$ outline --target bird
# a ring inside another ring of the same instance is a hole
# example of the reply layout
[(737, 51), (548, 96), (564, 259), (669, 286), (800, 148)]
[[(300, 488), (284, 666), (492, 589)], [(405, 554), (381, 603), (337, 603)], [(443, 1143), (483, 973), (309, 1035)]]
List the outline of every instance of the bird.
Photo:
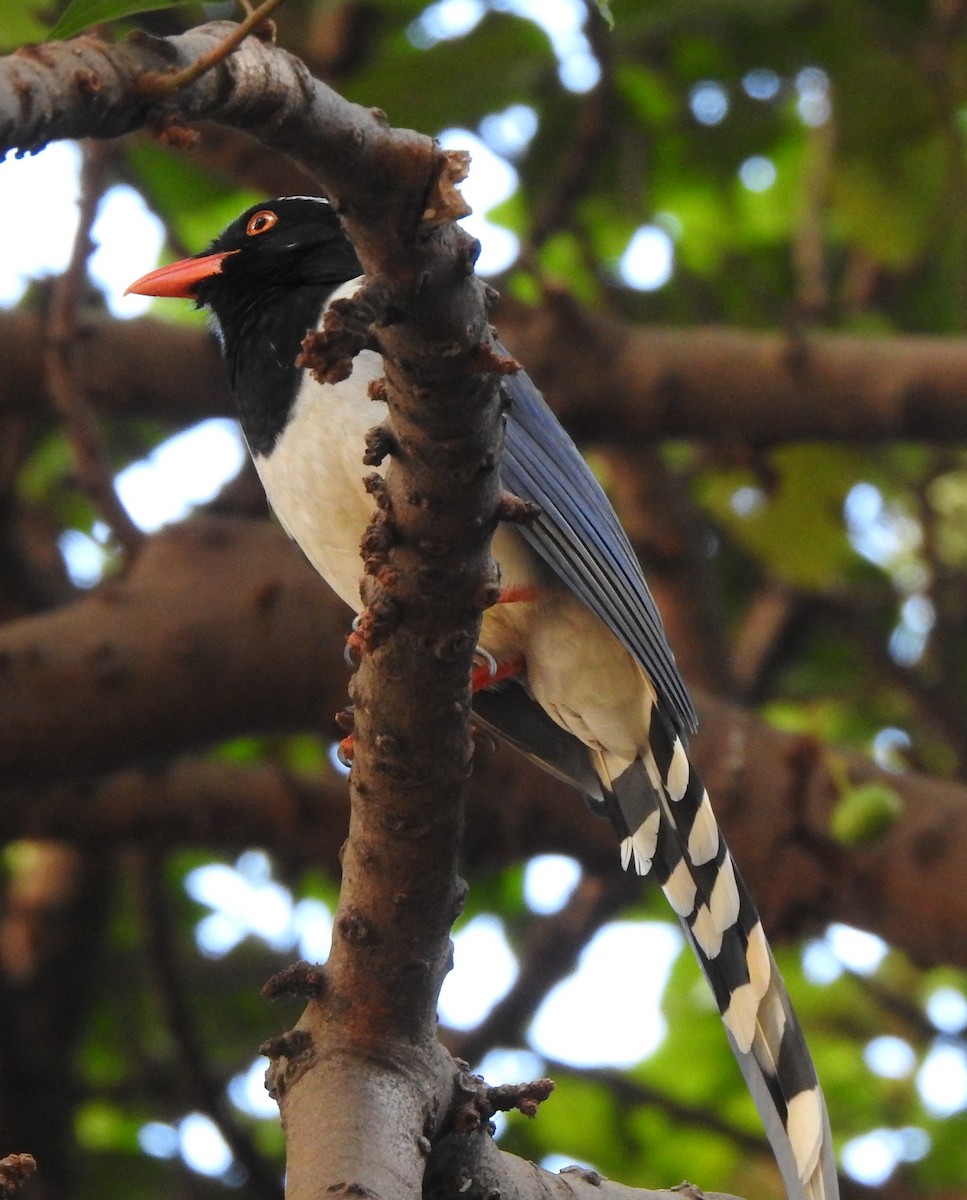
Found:
[[(500, 571), (501, 600), (483, 613), (479, 650), (489, 665), (473, 696), (474, 719), (582, 793), (596, 812), (610, 819), (618, 836), (622, 868), (657, 878), (714, 994), (729, 1041), (760, 1115), (790, 1200), (838, 1200), (838, 1182), (828, 1113), (814, 1066), (750, 893), (739, 874), (686, 748), (698, 721), (638, 559), (604, 491), (524, 369), (501, 378), (506, 406), (501, 486), (533, 507), (534, 520), (497, 526), (491, 551)], [(317, 330), (332, 301), (353, 296), (364, 284), (363, 268), (332, 204), (321, 196), (286, 196), (256, 204), (240, 215), (202, 253), (144, 274), (126, 290), (140, 295), (189, 298), (207, 311), (221, 348), (240, 425), (273, 511), (313, 566), (356, 614), (360, 613), (360, 540), (373, 512), (361, 471), (365, 434), (387, 413), (370, 385), (384, 376), (378, 352), (362, 348), (342, 382), (322, 383), (296, 362), (307, 331)]]

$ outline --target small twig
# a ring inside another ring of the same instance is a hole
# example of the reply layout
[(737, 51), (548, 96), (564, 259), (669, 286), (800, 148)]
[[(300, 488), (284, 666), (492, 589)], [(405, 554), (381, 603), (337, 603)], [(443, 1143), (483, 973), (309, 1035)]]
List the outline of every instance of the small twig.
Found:
[[(136, 84), (136, 91), (145, 97), (160, 98), (188, 86), (213, 67), (234, 53), (246, 38), (282, 4), (283, 0), (266, 0), (253, 10), (246, 0), (240, 1), (248, 14), (235, 30), (211, 51), (197, 59), (194, 63), (182, 70), (170, 73), (147, 72), (139, 77)], [(266, 40), (274, 40), (274, 28)]]
[(535, 1116), (540, 1105), (549, 1098), (555, 1087), (553, 1080), (545, 1078), (522, 1083), (493, 1086), (488, 1085), (482, 1076), (463, 1071), (455, 1081), (454, 1096), (455, 1102), (450, 1118), (452, 1129), (458, 1133), (470, 1133), (488, 1124), (496, 1112), (518, 1111), (531, 1119)]
[(74, 351), (79, 333), (77, 315), (86, 281), (87, 261), (93, 248), (91, 229), (105, 184), (105, 165), (110, 151), (102, 145), (92, 144), (86, 147), (82, 169), (78, 229), (67, 269), (54, 284), (45, 334), (45, 371), (47, 388), (53, 404), (61, 419), (72, 456), (78, 485), (90, 498), (117, 541), (128, 554), (134, 553), (143, 541), (143, 535), (121, 503), (114, 488), (112, 467), (93, 413), (78, 385), (74, 371)]
[(32, 1175), (36, 1172), (37, 1164), (33, 1156), (26, 1153), (8, 1155), (0, 1160), (0, 1197), (6, 1199), (14, 1196)]
[[(897, 1019), (904, 1027), (900, 1033), (901, 1038), (913, 1042), (916, 1038), (915, 1047), (918, 1051), (923, 1050), (940, 1037), (948, 1045), (966, 1046), (967, 1040), (963, 1033), (944, 1033), (936, 1027), (924, 1011), (919, 1002), (904, 995), (898, 990), (898, 985), (888, 986), (874, 976), (863, 975), (852, 967), (844, 967), (844, 972), (872, 1004), (878, 1006), (884, 1013)], [(912, 976), (919, 988), (922, 976)], [(877, 1026), (886, 1025), (878, 1016)], [(864, 1007), (864, 1012), (870, 1011)]]
[(836, 133), (835, 120), (832, 114), (825, 122), (808, 130), (807, 153), (799, 212), (792, 231), (791, 249), (795, 278), (795, 320), (800, 323), (821, 319), (829, 308), (829, 294), (825, 211), (829, 203), (830, 182), (835, 152)]
[(541, 1078), (533, 1081), (515, 1084), (506, 1084), (487, 1088), (487, 1098), (494, 1112), (505, 1112), (518, 1111), (530, 1118), (536, 1116), (540, 1104), (549, 1098), (555, 1087), (553, 1079)]

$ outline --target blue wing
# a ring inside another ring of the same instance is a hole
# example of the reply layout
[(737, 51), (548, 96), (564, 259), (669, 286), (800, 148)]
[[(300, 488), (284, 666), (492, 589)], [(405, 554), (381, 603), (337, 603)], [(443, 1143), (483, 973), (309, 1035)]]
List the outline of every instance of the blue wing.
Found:
[(519, 526), (520, 534), (558, 577), (605, 623), (646, 672), (658, 693), (659, 705), (682, 736), (696, 729), (697, 718), (666, 638), (661, 619), (629, 540), (602, 488), (526, 373), (522, 370), (504, 380), (504, 389), (510, 401), (501, 471), (504, 486), (516, 495), (539, 506), (542, 512), (533, 523)]

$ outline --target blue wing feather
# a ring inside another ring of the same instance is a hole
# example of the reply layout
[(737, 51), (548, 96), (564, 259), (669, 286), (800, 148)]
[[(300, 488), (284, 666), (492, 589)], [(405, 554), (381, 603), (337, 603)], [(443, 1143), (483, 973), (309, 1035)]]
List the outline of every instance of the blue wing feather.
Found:
[(542, 512), (532, 524), (519, 526), (521, 535), (554, 572), (611, 630), (642, 667), (658, 692), (660, 706), (683, 736), (697, 727), (696, 715), (665, 636), (661, 618), (630, 543), (608, 499), (575, 446), (551, 412), (537, 388), (523, 370), (506, 379), (504, 388), (510, 402), (502, 464), (503, 486), (516, 495), (539, 506)]

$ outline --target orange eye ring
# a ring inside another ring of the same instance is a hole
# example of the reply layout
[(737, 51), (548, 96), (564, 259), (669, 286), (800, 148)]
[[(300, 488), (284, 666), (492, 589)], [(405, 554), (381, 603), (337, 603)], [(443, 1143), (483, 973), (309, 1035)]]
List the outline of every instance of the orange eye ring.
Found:
[(278, 221), (278, 216), (274, 211), (266, 209), (256, 212), (249, 220), (246, 226), (246, 234), (250, 236), (256, 236), (265, 233), (276, 225)]

